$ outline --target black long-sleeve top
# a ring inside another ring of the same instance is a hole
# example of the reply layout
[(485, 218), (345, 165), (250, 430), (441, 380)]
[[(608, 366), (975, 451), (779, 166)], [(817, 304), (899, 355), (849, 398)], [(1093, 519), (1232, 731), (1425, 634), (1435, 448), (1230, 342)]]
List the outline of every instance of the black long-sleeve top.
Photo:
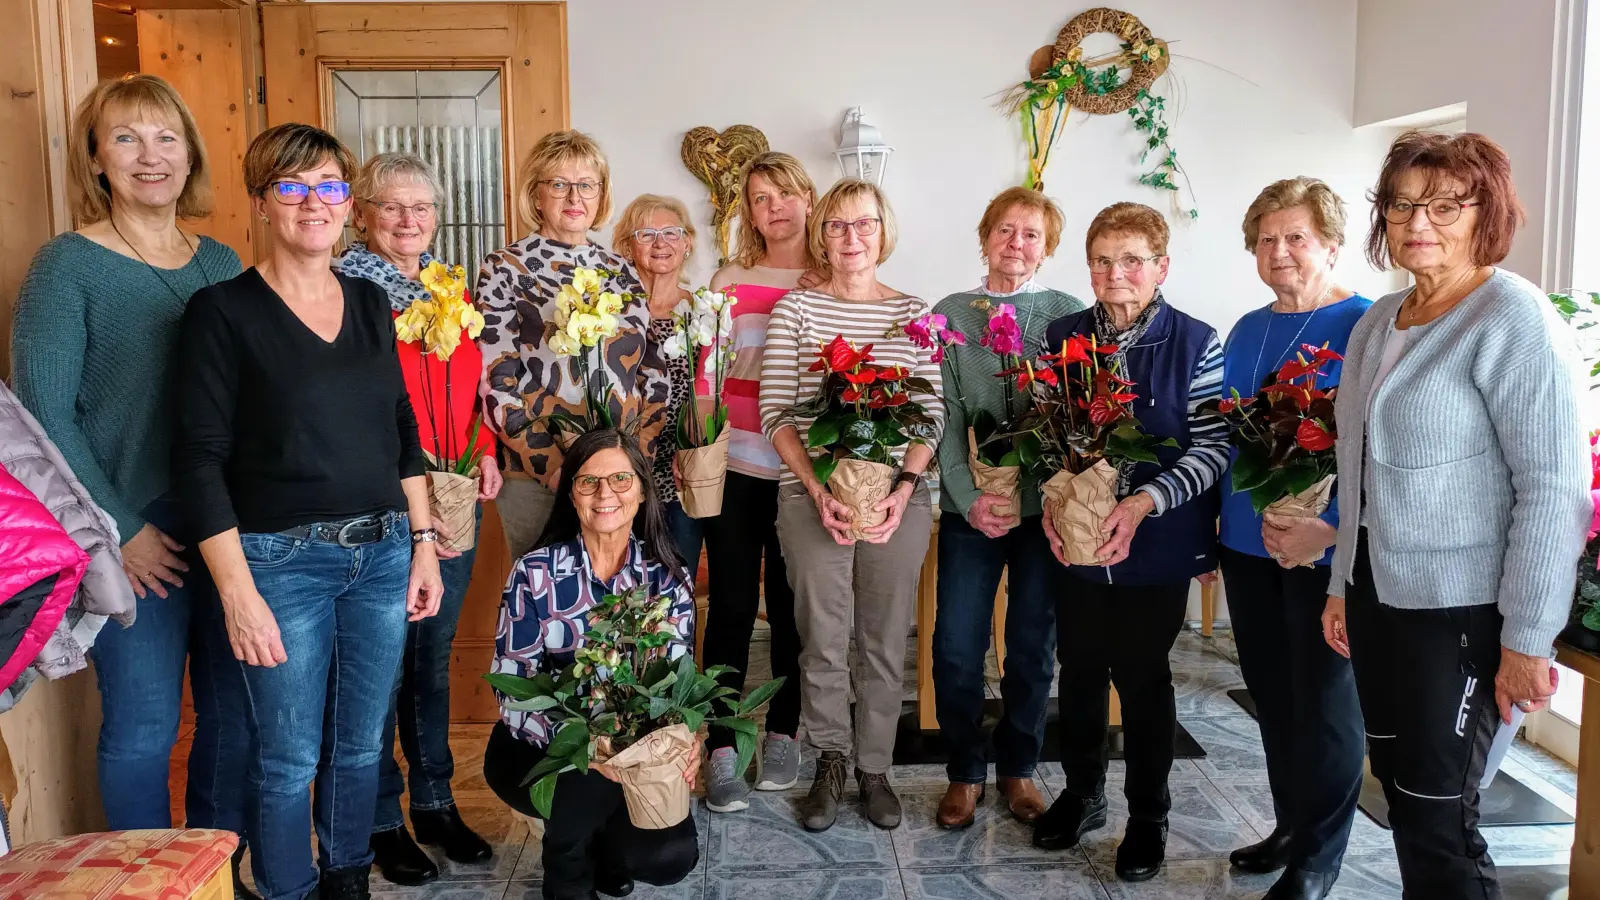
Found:
[(202, 540), (237, 526), (242, 532), (270, 533), (297, 526), (407, 508), (399, 480), (426, 472), (415, 417), (402, 376), (390, 306), (382, 289), (368, 280), (336, 275), (343, 290), (344, 312), (340, 333), (327, 343), (300, 320), (253, 267), (233, 279), (204, 288), (192, 297), (183, 316), (178, 349), (178, 431), (174, 454), (174, 483), (191, 524)]

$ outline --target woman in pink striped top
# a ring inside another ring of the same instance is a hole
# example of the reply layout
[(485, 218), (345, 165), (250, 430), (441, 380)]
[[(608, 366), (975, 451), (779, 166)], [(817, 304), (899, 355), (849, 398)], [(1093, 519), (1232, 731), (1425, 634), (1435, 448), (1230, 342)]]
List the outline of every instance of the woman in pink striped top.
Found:
[[(815, 263), (808, 246), (807, 227), (817, 190), (799, 161), (786, 153), (769, 152), (754, 159), (743, 172), (738, 242), (733, 261), (713, 275), (713, 290), (731, 289), (739, 301), (733, 308), (733, 338), (737, 356), (724, 383), (730, 425), (729, 464), (721, 516), (705, 520), (710, 589), (701, 664), (731, 666), (737, 671), (721, 679), (726, 686), (742, 690), (764, 581), (772, 676), (787, 679), (767, 710), (767, 731), (756, 788), (763, 790), (785, 790), (798, 782), (799, 750), (795, 740), (800, 716), (799, 638), (794, 616), (794, 599), (775, 529), (780, 458), (763, 433), (758, 404), (762, 352), (770, 311)], [(747, 808), (748, 787), (743, 772), (737, 772), (731, 733), (713, 727), (707, 743), (711, 758), (706, 800), (711, 811), (724, 812)]]

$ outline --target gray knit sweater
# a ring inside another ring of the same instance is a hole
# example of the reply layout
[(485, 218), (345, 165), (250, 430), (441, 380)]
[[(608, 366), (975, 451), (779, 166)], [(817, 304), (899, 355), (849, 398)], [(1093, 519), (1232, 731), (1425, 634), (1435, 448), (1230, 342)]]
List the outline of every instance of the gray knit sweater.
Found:
[[(1511, 650), (1539, 657), (1551, 657), (1554, 638), (1567, 622), (1578, 560), (1592, 515), (1589, 459), (1577, 405), (1573, 341), (1541, 290), (1520, 276), (1500, 270), (1434, 323), (1405, 351), (1369, 402), (1387, 334), (1409, 289), (1384, 296), (1361, 318), (1351, 334), (1336, 403), (1339, 508), (1353, 513), (1365, 504), (1369, 555), (1381, 603), (1395, 608), (1434, 609), (1496, 603), (1504, 618), (1500, 642)], [(1351, 579), (1362, 516), (1342, 515), (1328, 592), (1342, 598)], [(1374, 469), (1364, 478), (1363, 430)]]

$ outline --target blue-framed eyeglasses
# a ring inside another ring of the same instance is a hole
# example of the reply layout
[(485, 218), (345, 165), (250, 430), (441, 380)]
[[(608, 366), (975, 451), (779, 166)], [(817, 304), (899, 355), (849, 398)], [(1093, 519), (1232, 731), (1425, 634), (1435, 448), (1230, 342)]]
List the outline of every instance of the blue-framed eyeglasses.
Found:
[(314, 186), (296, 181), (281, 180), (272, 183), (270, 187), (276, 199), (281, 203), (288, 205), (298, 205), (303, 204), (311, 192), (315, 191), (320, 201), (327, 205), (338, 205), (347, 202), (351, 195), (351, 185), (344, 181), (325, 181)]

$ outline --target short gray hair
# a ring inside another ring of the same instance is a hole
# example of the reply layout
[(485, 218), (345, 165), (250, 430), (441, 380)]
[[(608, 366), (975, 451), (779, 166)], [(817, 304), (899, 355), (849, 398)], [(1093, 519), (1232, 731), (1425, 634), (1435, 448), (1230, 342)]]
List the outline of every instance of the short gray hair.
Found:
[(374, 155), (362, 165), (352, 185), (352, 192), (357, 199), (371, 201), (385, 188), (397, 182), (419, 183), (429, 188), (436, 203), (442, 200), (444, 189), (435, 169), (432, 165), (415, 154), (395, 151)]

